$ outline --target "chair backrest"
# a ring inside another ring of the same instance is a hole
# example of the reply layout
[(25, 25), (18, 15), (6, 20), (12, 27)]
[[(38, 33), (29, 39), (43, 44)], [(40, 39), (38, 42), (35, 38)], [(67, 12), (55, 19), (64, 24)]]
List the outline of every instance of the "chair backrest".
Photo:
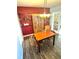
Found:
[(50, 25), (46, 25), (45, 27), (45, 31), (50, 31), (51, 29)]

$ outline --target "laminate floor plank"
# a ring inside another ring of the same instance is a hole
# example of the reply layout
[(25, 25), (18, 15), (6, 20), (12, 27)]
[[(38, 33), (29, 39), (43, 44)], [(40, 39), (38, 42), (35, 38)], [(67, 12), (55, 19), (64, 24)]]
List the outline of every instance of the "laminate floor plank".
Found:
[[(37, 53), (37, 48), (34, 45), (31, 45), (35, 43), (33, 42), (34, 38), (31, 37), (28, 37), (24, 40), (24, 42), (23, 42), (23, 59), (61, 59), (61, 57), (54, 48), (53, 45), (51, 45), (52, 44), (52, 42), (51, 43), (49, 43), (49, 45), (47, 45), (48, 43), (46, 43), (47, 41), (44, 41), (44, 42), (40, 43), (41, 49), (40, 49), (40, 53)], [(31, 44), (31, 43), (33, 43)]]

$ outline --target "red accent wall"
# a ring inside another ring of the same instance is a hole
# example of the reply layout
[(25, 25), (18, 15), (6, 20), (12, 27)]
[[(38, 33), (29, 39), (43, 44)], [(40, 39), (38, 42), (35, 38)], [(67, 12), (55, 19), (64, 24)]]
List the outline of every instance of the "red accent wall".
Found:
[[(40, 14), (44, 12), (44, 8), (31, 7), (17, 7), (17, 12), (23, 14)], [(46, 13), (49, 13), (49, 8), (47, 8), (46, 11)]]
[[(40, 14), (44, 13), (44, 8), (40, 8), (32, 7), (22, 7), (18, 6), (17, 9), (18, 16), (20, 20), (21, 25), (23, 25), (24, 22), (25, 24), (24, 18), (30, 14)], [(28, 26), (21, 26), (23, 34), (24, 35), (30, 34), (33, 33), (33, 27), (32, 20), (30, 21), (29, 22), (30, 25)], [(49, 8), (47, 8), (46, 11), (46, 13), (49, 13)]]
[[(26, 15), (31, 19), (27, 20), (23, 20), (25, 19), (20, 20), (21, 27), (23, 35), (32, 34), (33, 32), (33, 27), (32, 20), (32, 16), (30, 15), (31, 16)], [(28, 25), (23, 25), (25, 24), (30, 24)]]

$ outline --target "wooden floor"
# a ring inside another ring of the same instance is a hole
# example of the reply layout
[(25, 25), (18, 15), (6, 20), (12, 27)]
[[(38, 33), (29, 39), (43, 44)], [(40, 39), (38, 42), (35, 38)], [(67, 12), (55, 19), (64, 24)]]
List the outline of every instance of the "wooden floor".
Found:
[(38, 53), (38, 49), (36, 48), (36, 44), (34, 40), (36, 40), (32, 37), (29, 37), (25, 38), (25, 39), (23, 43), (23, 59), (61, 59), (61, 55), (60, 57), (61, 54), (57, 52), (53, 46), (51, 39), (49, 44), (48, 46), (46, 42), (49, 40), (46, 41), (45, 39), (40, 45), (41, 45), (41, 51), (42, 52)]

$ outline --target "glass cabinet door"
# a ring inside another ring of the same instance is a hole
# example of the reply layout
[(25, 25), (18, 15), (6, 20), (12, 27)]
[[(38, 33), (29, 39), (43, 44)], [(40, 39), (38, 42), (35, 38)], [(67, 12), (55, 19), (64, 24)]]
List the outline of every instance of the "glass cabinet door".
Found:
[(56, 12), (54, 13), (53, 14), (54, 20), (53, 29), (57, 31), (59, 31), (61, 26), (61, 22), (60, 24), (61, 20), (60, 17), (61, 19), (60, 15), (61, 17), (60, 12)]

